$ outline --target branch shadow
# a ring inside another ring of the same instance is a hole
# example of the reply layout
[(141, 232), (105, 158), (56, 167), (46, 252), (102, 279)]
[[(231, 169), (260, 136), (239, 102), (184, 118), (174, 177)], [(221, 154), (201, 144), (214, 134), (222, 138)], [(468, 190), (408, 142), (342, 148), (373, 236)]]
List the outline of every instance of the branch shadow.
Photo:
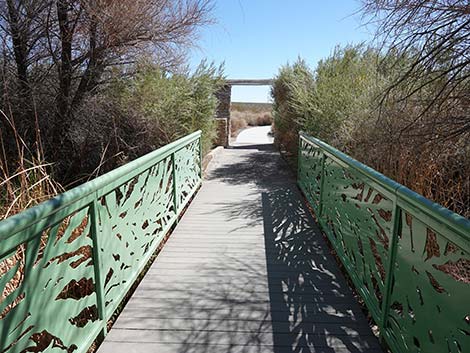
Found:
[[(271, 310), (285, 313), (284, 319), (272, 321), (274, 348), (274, 352), (331, 353), (338, 351), (356, 353), (370, 351), (380, 351), (377, 339), (373, 335), (353, 296), (328, 249), (324, 240), (312, 217), (305, 206), (299, 192), (295, 186), (288, 186), (269, 193), (263, 193), (262, 201), (268, 284), (270, 296)], [(276, 334), (289, 331), (289, 336)]]
[(255, 191), (264, 190), (270, 190), (280, 184), (284, 184), (288, 181), (293, 181), (293, 175), (288, 168), (273, 145), (249, 145), (245, 146), (236, 146), (226, 150), (225, 156), (227, 156), (231, 159), (230, 163), (224, 163), (208, 172), (206, 181), (214, 181), (221, 182), (232, 185), (240, 185), (250, 187), (255, 187)]

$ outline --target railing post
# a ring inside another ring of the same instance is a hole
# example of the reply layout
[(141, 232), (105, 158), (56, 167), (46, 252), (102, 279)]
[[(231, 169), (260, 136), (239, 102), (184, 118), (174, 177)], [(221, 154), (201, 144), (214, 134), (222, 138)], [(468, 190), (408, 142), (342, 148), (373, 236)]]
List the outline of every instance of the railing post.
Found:
[(388, 254), (388, 261), (386, 271), (385, 286), (385, 290), (383, 295), (382, 306), (382, 315), (380, 325), (380, 336), (381, 340), (383, 340), (389, 313), (390, 307), (391, 293), (393, 278), (393, 274), (394, 270), (397, 250), (398, 236), (402, 214), (400, 209), (397, 204), (397, 197), (395, 193), (395, 198), (393, 202), (393, 210), (392, 217), (393, 221), (391, 231), (391, 237), (389, 249)]
[(301, 179), (301, 169), (302, 151), (302, 143), (301, 132), (299, 132), (298, 145), (298, 152), (297, 171), (297, 178), (300, 185)]
[(98, 198), (95, 192), (95, 197), (91, 205), (90, 214), (91, 222), (90, 229), (92, 241), (92, 252), (94, 272), (95, 282), (95, 288), (97, 299), (97, 304), (98, 316), (102, 323), (102, 328), (100, 333), (104, 336), (107, 334), (107, 323), (104, 292), (104, 285), (102, 273), (102, 266), (100, 258), (100, 238), (103, 234), (101, 231), (99, 224), (98, 203)]
[(323, 203), (324, 185), (325, 173), (325, 169), (326, 153), (321, 148), (320, 150), (322, 154), (321, 165), (320, 188), (319, 203), (319, 205), (318, 217), (321, 219), (323, 215)]
[(203, 173), (203, 159), (202, 142), (202, 135), (200, 135), (199, 140), (199, 150), (200, 164), (199, 162), (200, 168), (200, 175), (199, 175), (202, 181)]
[(179, 206), (178, 197), (177, 173), (175, 157), (176, 151), (171, 154), (172, 171), (173, 179), (173, 192), (174, 206), (176, 218), (176, 224), (178, 221), (178, 210)]

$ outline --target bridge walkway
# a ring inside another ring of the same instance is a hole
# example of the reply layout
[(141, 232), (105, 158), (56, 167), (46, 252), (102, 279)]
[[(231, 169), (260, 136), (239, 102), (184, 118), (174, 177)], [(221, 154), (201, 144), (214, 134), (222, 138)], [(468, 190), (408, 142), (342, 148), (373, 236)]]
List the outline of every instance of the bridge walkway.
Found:
[(361, 352), (378, 353), (382, 351), (366, 320), (307, 208), (285, 163), (271, 145), (241, 145), (225, 150), (212, 161), (210, 169), (202, 187), (162, 251), (129, 301), (99, 349), (98, 353), (147, 353), (270, 352), (279, 353), (300, 352), (357, 353)]

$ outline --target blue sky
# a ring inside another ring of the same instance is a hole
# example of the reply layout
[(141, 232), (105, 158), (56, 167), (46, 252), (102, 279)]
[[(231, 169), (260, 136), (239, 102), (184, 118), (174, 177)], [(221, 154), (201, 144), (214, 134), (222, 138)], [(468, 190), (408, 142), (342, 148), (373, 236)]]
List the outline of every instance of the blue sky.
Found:
[[(227, 78), (269, 78), (275, 75), (281, 65), (294, 61), (301, 55), (313, 68), (321, 58), (327, 57), (338, 43), (342, 45), (366, 41), (372, 37), (371, 31), (361, 25), (360, 15), (355, 14), (360, 7), (360, 2), (355, 0), (215, 0), (214, 16), (218, 23), (205, 28), (201, 31), (199, 47), (191, 52), (191, 64), (192, 68), (205, 58), (218, 64), (225, 61), (225, 71)], [(231, 101), (243, 101), (266, 102), (269, 97), (269, 87), (234, 87)]]

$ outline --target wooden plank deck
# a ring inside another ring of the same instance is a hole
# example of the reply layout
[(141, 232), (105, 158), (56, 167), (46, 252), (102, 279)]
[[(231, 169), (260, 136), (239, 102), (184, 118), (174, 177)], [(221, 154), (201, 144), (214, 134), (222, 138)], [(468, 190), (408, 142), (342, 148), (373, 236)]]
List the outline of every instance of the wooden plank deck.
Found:
[(291, 174), (277, 152), (269, 145), (241, 146), (226, 150), (214, 160), (203, 186), (162, 251), (137, 289), (99, 349), (98, 353), (145, 353), (272, 352), (277, 353), (300, 352), (356, 353), (363, 352), (378, 353), (382, 351), (329, 251), (312, 218), (307, 212)]

